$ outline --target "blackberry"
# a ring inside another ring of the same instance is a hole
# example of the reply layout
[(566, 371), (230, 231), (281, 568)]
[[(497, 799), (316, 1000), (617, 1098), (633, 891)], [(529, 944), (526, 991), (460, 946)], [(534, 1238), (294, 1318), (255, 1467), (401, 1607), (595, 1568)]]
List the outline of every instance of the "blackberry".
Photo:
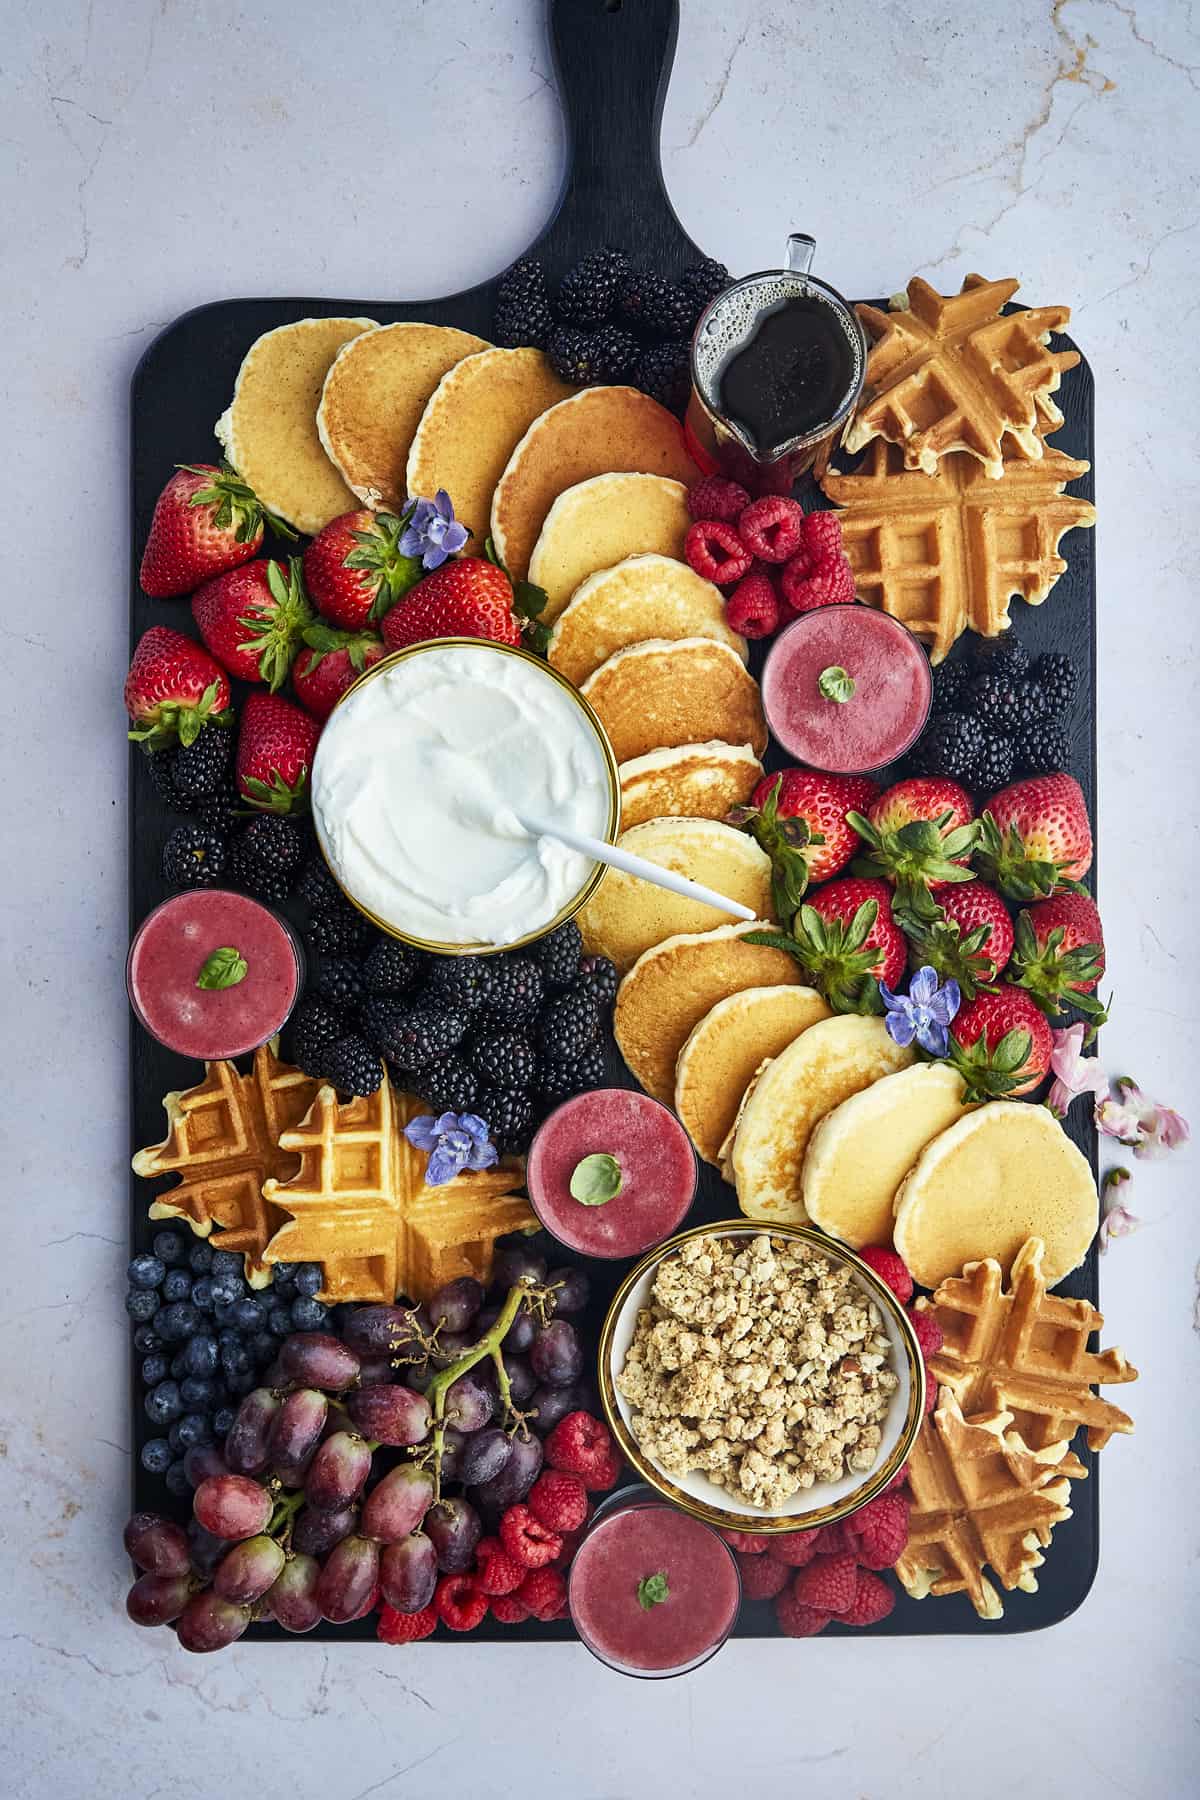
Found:
[(336, 882), (323, 859), (318, 853), (309, 858), (305, 864), (296, 886), (296, 896), (315, 913), (338, 907), (342, 904), (342, 897)]
[(1045, 697), (1048, 712), (1055, 714), (1064, 712), (1074, 700), (1077, 688), (1077, 674), (1070, 658), (1063, 653), (1049, 653), (1038, 656), (1033, 666), (1031, 678)]
[(566, 989), (571, 986), (578, 973), (582, 949), (582, 936), (575, 921), (568, 921), (531, 946), (529, 953), (540, 970), (546, 987), (552, 992)]
[(495, 313), (495, 339), (498, 345), (509, 347), (527, 346), (544, 349), (553, 323), (545, 274), (541, 264), (535, 258), (522, 258), (512, 265), (498, 283)]
[(416, 1070), (457, 1047), (466, 1033), (468, 1020), (465, 1014), (376, 997), (366, 1003), (360, 1014), (363, 1030), (387, 1060), (403, 1070)]
[(547, 1101), (560, 1102), (588, 1089), (603, 1085), (605, 1078), (603, 1045), (597, 1040), (581, 1056), (572, 1062), (546, 1058), (539, 1059), (537, 1084), (539, 1092)]
[(990, 795), (1007, 785), (1012, 778), (1014, 766), (1014, 744), (1012, 738), (1002, 733), (985, 731), (983, 742), (976, 761), (973, 780), (966, 783), (977, 794)]
[(974, 659), (976, 674), (1004, 672), (1011, 680), (1020, 680), (1028, 675), (1030, 667), (1030, 657), (1011, 628), (996, 639), (981, 640), (976, 647)]
[(175, 889), (191, 889), (212, 886), (219, 880), (226, 861), (226, 844), (223, 836), (206, 831), (200, 824), (185, 824), (175, 828), (167, 839), (162, 852), (162, 874), (165, 881)]
[(144, 759), (157, 798), (166, 806), (174, 810), (184, 810), (174, 779), (174, 773), (177, 745), (152, 753)]
[(572, 385), (585, 386), (604, 380), (602, 357), (600, 353), (601, 333), (560, 325), (552, 331), (546, 349), (551, 366), (560, 379)]
[(545, 994), (545, 985), (539, 968), (529, 956), (515, 955), (502, 960), (494, 959), (486, 977), (485, 1009), (492, 1021), (515, 1024), (530, 1018), (540, 1010)]
[(232, 780), (224, 780), (214, 795), (197, 803), (193, 809), (196, 819), (207, 830), (229, 836), (244, 822), (246, 807)]
[(632, 384), (671, 411), (681, 413), (686, 406), (690, 390), (689, 348), (687, 344), (670, 342), (643, 349), (633, 369)]
[(368, 993), (380, 995), (400, 995), (408, 993), (418, 984), (425, 968), (425, 958), (420, 951), (390, 938), (381, 938), (372, 948), (362, 966), (362, 983)]
[(339, 1009), (322, 1000), (306, 996), (297, 1007), (292, 1017), (290, 1028), (293, 1059), (306, 1075), (316, 1078), (324, 1077), (327, 1053), (332, 1045), (345, 1031), (345, 1021)]
[(695, 317), (730, 284), (733, 278), (725, 265), (714, 259), (707, 258), (684, 269), (679, 284), (692, 300), (695, 308)]
[(933, 685), (931, 711), (934, 716), (961, 712), (968, 687), (973, 678), (974, 672), (970, 663), (964, 657), (954, 661), (943, 662), (933, 672)]
[(567, 323), (577, 325), (596, 325), (604, 323), (611, 315), (629, 270), (628, 258), (623, 250), (605, 248), (588, 254), (566, 274), (560, 284), (554, 306), (556, 317)]
[(232, 748), (234, 734), (228, 726), (210, 724), (203, 727), (191, 745), (180, 744), (175, 753), (173, 776), (174, 785), (185, 807), (214, 797), (222, 787)]
[(363, 982), (360, 967), (354, 959), (345, 957), (326, 957), (320, 959), (312, 979), (312, 985), (318, 995), (336, 1005), (351, 1007), (361, 999), (363, 992)]
[(479, 1076), (454, 1053), (432, 1059), (420, 1072), (416, 1080), (421, 1096), (436, 1113), (474, 1111), (480, 1086)]
[(976, 766), (988, 733), (977, 717), (959, 712), (949, 712), (933, 719), (919, 740), (909, 760), (915, 773), (948, 777), (968, 787), (975, 785)]
[(263, 814), (251, 820), (231, 843), (230, 874), (241, 887), (263, 899), (278, 902), (288, 898), (304, 853), (304, 840), (296, 824), (284, 817)]
[(534, 1108), (529, 1093), (517, 1089), (482, 1086), (479, 1091), (476, 1103), (476, 1111), (487, 1123), (491, 1140), (502, 1153), (524, 1152), (532, 1134)]
[(1055, 773), (1069, 769), (1071, 755), (1069, 734), (1063, 725), (1055, 718), (1045, 718), (1034, 722), (1018, 735), (1015, 745), (1016, 767), (1021, 774), (1033, 775)]
[(468, 1047), (469, 1062), (479, 1077), (489, 1087), (527, 1089), (533, 1084), (536, 1062), (532, 1045), (521, 1032), (510, 1030), (490, 1030), (477, 1033)]
[(618, 303), (619, 316), (626, 323), (643, 334), (677, 339), (688, 335), (697, 315), (695, 303), (681, 285), (649, 270), (638, 268), (631, 271), (621, 286)]
[(592, 347), (592, 355), (597, 362), (602, 380), (611, 383), (622, 383), (628, 380), (638, 356), (639, 346), (630, 333), (615, 325), (608, 325), (595, 332)]
[(379, 1055), (364, 1038), (353, 1032), (335, 1040), (325, 1051), (326, 1075), (341, 1093), (366, 1097), (378, 1090), (383, 1078), (383, 1070)]
[(313, 914), (304, 935), (309, 946), (320, 955), (361, 955), (370, 936), (370, 927), (366, 919), (346, 901), (339, 897), (338, 903)]
[(578, 1060), (595, 1040), (600, 1032), (601, 1020), (600, 1010), (594, 999), (582, 993), (568, 993), (553, 1000), (543, 1009), (539, 1017), (537, 1031), (538, 1046), (544, 1058), (558, 1062), (573, 1062)]
[(434, 957), (426, 984), (425, 998), (437, 1005), (456, 1011), (476, 1011), (486, 1003), (493, 972), (491, 958), (467, 957)]
[(1015, 733), (1023, 729), (1047, 711), (1045, 696), (1038, 687), (1023, 677), (1013, 677), (1007, 668), (975, 676), (967, 690), (967, 702), (977, 717), (994, 730)]
[(572, 985), (572, 991), (585, 994), (594, 1000), (603, 1016), (614, 1006), (620, 978), (614, 964), (605, 956), (586, 956), (581, 959), (577, 976)]

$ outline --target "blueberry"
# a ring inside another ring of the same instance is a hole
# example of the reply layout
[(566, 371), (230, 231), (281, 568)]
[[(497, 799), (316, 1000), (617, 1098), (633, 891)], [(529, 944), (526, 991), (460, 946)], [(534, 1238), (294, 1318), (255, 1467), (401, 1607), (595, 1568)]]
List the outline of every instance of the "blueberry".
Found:
[(127, 1279), (134, 1288), (151, 1289), (158, 1287), (163, 1281), (166, 1274), (166, 1268), (164, 1262), (156, 1256), (144, 1253), (134, 1257), (127, 1266)]
[(210, 1335), (202, 1333), (191, 1337), (184, 1347), (183, 1356), (186, 1375), (193, 1377), (209, 1377), (215, 1373), (219, 1359), (218, 1341)]
[(204, 1410), (211, 1409), (214, 1403), (216, 1390), (215, 1383), (205, 1377), (187, 1376), (180, 1382), (180, 1395), (187, 1408)]
[(233, 1408), (225, 1406), (218, 1409), (213, 1415), (212, 1424), (214, 1432), (218, 1438), (224, 1438), (232, 1427), (236, 1414)]
[(242, 1373), (227, 1377), (227, 1384), (232, 1394), (240, 1398), (254, 1390), (259, 1384), (258, 1374), (251, 1368)]
[(141, 1378), (145, 1386), (152, 1387), (167, 1378), (169, 1371), (168, 1359), (160, 1354), (145, 1356), (141, 1366)]
[(286, 1262), (278, 1262), (273, 1265), (276, 1282), (283, 1280), (287, 1281), (292, 1279), (297, 1268), (302, 1265)]
[(266, 1312), (261, 1302), (253, 1298), (247, 1298), (236, 1301), (232, 1311), (232, 1324), (241, 1331), (253, 1332), (261, 1328), (265, 1322)]
[(189, 1240), (184, 1234), (176, 1230), (169, 1229), (157, 1233), (153, 1241), (153, 1251), (164, 1263), (173, 1264), (182, 1261), (186, 1254)]
[(218, 1339), (219, 1347), (223, 1351), (227, 1348), (238, 1349), (242, 1344), (241, 1334), (231, 1326), (220, 1331)]
[(289, 1304), (296, 1296), (296, 1289), (294, 1281), (290, 1278), (283, 1279), (277, 1278), (273, 1285), (272, 1291), (275, 1298), (280, 1301)]
[(240, 1279), (243, 1271), (243, 1259), (240, 1253), (221, 1250), (213, 1250), (211, 1270), (214, 1277), (233, 1276)]
[(296, 1291), (300, 1296), (315, 1297), (323, 1283), (323, 1270), (320, 1264), (308, 1263), (298, 1266), (294, 1279)]
[(190, 1495), (192, 1491), (186, 1472), (184, 1462), (180, 1460), (172, 1461), (166, 1472), (165, 1479), (168, 1490), (174, 1495), (181, 1498)]
[(212, 1433), (208, 1418), (202, 1412), (188, 1412), (178, 1422), (178, 1435), (180, 1443), (187, 1449), (196, 1445), (212, 1443)]
[(190, 1303), (179, 1301), (161, 1308), (154, 1316), (154, 1328), (166, 1342), (181, 1342), (203, 1329), (204, 1321), (200, 1312)]
[(193, 1281), (191, 1292), (191, 1303), (203, 1311), (211, 1311), (214, 1305), (212, 1280), (206, 1274)]
[(214, 1276), (212, 1278), (212, 1298), (215, 1306), (231, 1305), (244, 1296), (246, 1286), (240, 1279), (230, 1275)]
[(220, 1353), (222, 1371), (226, 1380), (232, 1391), (238, 1391), (234, 1386), (233, 1378), (249, 1372), (253, 1372), (253, 1367), (249, 1354), (239, 1343), (237, 1346), (223, 1346)]
[(188, 1367), (185, 1353), (186, 1346), (175, 1354), (170, 1363), (170, 1377), (176, 1381), (183, 1379), (190, 1371)]
[(172, 1464), (172, 1456), (170, 1448), (166, 1440), (162, 1438), (149, 1439), (144, 1445), (140, 1453), (140, 1461), (143, 1468), (151, 1474), (163, 1475)]
[(138, 1325), (133, 1335), (133, 1347), (140, 1354), (145, 1355), (157, 1353), (163, 1348), (162, 1341), (157, 1333), (153, 1331), (149, 1324)]
[(212, 1264), (213, 1252), (208, 1242), (201, 1241), (193, 1244), (188, 1255), (188, 1264), (194, 1274), (201, 1275), (206, 1275), (210, 1273)]
[(248, 1340), (247, 1347), (256, 1366), (260, 1368), (272, 1361), (277, 1354), (279, 1343), (278, 1337), (268, 1331), (260, 1331)]
[(125, 1309), (129, 1317), (140, 1323), (147, 1323), (158, 1313), (161, 1302), (159, 1294), (153, 1289), (130, 1288), (125, 1295)]
[(292, 1330), (290, 1306), (279, 1302), (274, 1302), (268, 1307), (267, 1320), (267, 1327), (277, 1336), (286, 1336)]
[(146, 1415), (152, 1424), (162, 1426), (178, 1418), (185, 1408), (177, 1382), (170, 1380), (160, 1382), (145, 1395), (144, 1408)]
[(294, 1329), (304, 1331), (319, 1330), (327, 1320), (328, 1310), (323, 1304), (314, 1299), (305, 1296), (294, 1300), (291, 1309), (291, 1321)]
[(183, 1269), (172, 1269), (167, 1273), (162, 1285), (162, 1293), (165, 1301), (171, 1302), (190, 1299), (192, 1288), (192, 1278), (189, 1272)]

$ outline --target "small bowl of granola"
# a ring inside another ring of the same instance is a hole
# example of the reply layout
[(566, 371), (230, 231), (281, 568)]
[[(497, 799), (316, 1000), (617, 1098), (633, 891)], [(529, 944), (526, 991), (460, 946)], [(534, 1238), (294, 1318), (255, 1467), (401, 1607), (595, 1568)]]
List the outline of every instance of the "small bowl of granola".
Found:
[(904, 1309), (880, 1278), (850, 1250), (811, 1228), (738, 1221), (692, 1228), (656, 1248), (628, 1274), (609, 1307), (600, 1341), (599, 1374), (603, 1408), (620, 1448), (641, 1477), (664, 1498), (713, 1526), (759, 1533), (815, 1528), (853, 1513), (885, 1488), (908, 1458), (924, 1414), (925, 1386), (921, 1353)]

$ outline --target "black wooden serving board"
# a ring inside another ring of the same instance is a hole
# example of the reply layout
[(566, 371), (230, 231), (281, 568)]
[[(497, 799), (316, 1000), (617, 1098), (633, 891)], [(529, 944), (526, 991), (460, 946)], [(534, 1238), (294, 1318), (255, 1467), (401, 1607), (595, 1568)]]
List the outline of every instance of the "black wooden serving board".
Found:
[[(678, 0), (548, 0), (548, 22), (568, 136), (567, 173), (552, 219), (532, 248), (555, 278), (590, 248), (617, 242), (665, 273), (675, 273), (702, 253), (683, 230), (664, 191), (659, 158), (659, 126), (678, 25)], [(186, 602), (148, 601), (138, 586), (137, 569), (156, 497), (175, 464), (213, 458), (213, 423), (229, 399), (241, 358), (257, 335), (307, 316), (367, 314), (383, 323), (412, 318), (453, 325), (490, 337), (497, 277), (474, 288), (434, 301), (350, 298), (232, 299), (205, 305), (180, 317), (155, 340), (139, 363), (132, 386), (131, 646), (155, 622), (191, 627)], [(895, 1610), (875, 1634), (1013, 1633), (1044, 1627), (1065, 1618), (1083, 1601), (1095, 1577), (1098, 1555), (1098, 1488), (1094, 1457), (1081, 1448), (1090, 1479), (1073, 1487), (1074, 1516), (1056, 1529), (1037, 1593), (1009, 1595), (1001, 1622), (979, 1621), (964, 1596), (916, 1603), (901, 1593)], [(1065, 543), (1069, 567), (1042, 608), (1014, 601), (1014, 630), (1031, 652), (1066, 651), (1077, 668), (1081, 692), (1073, 719), (1073, 767), (1095, 817), (1095, 593), (1093, 533), (1076, 530)], [(160, 848), (170, 825), (134, 750), (130, 760), (130, 930), (167, 892), (159, 871)], [(156, 1142), (163, 1132), (162, 1095), (198, 1079), (197, 1066), (161, 1048), (134, 1024), (131, 1047), (132, 1145)], [(1066, 377), (1059, 397), (1067, 420), (1054, 443), (1072, 456), (1093, 460), (1093, 385), (1084, 362)], [(143, 1414), (135, 1363), (132, 1398), (135, 1505), (179, 1511), (159, 1480), (141, 1471), (136, 1452), (151, 1433)], [(691, 1222), (737, 1216), (736, 1197), (712, 1170), (705, 1167)], [(593, 1302), (585, 1325), (594, 1343), (608, 1298), (627, 1266), (591, 1263)], [(569, 1623), (503, 1627), (488, 1619), (476, 1636), (511, 1641), (573, 1638)], [(133, 1178), (130, 1199), (131, 1242), (139, 1250), (148, 1244), (147, 1185)], [(737, 1628), (738, 1636), (773, 1636), (777, 1630), (769, 1603), (746, 1603)], [(1062, 1289), (1097, 1301), (1095, 1251)], [(1095, 1139), (1078, 1106), (1068, 1128), (1095, 1165)], [(370, 1618), (350, 1627), (319, 1627), (317, 1637), (370, 1638), (375, 1630)], [(806, 221), (780, 212), (778, 240)], [(253, 1627), (254, 1639), (282, 1639), (277, 1627)], [(628, 1076), (613, 1050), (611, 1078), (627, 1084)], [(1090, 474), (1074, 488), (1092, 498)], [(781, 767), (785, 759), (773, 749), (767, 761)], [(816, 493), (801, 495), (807, 504), (824, 504)], [(888, 271), (897, 287), (908, 271)]]

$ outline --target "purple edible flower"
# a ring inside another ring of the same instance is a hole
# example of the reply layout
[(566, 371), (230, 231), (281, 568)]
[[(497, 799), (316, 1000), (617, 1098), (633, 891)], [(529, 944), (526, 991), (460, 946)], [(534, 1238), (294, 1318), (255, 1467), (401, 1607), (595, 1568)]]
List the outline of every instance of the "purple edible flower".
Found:
[(1085, 1038), (1085, 1024), (1079, 1022), (1069, 1027), (1052, 1031), (1053, 1048), (1050, 1066), (1055, 1078), (1045, 1104), (1057, 1119), (1065, 1117), (1073, 1100), (1084, 1093), (1090, 1093), (1098, 1100), (1108, 1100), (1109, 1080), (1096, 1057), (1084, 1058), (1081, 1053)]
[(877, 984), (886, 1009), (885, 1029), (899, 1047), (907, 1047), (915, 1041), (933, 1057), (946, 1057), (949, 1051), (949, 1026), (960, 1008), (961, 996), (958, 983), (952, 978), (939, 987), (937, 970), (925, 964), (911, 976), (908, 995), (893, 993), (882, 980)]
[(455, 519), (453, 506), (446, 490), (440, 489), (433, 500), (422, 498), (416, 499), (398, 547), (404, 556), (420, 556), (425, 570), (436, 569), (465, 546), (469, 534), (466, 528)]
[(1162, 1105), (1144, 1093), (1132, 1079), (1122, 1076), (1114, 1082), (1118, 1097), (1104, 1099), (1096, 1106), (1095, 1121), (1099, 1130), (1132, 1148), (1136, 1157), (1155, 1160), (1189, 1141), (1190, 1131), (1187, 1121), (1177, 1112)]
[(1102, 1253), (1107, 1251), (1109, 1244), (1117, 1238), (1131, 1234), (1138, 1229), (1142, 1221), (1120, 1201), (1116, 1197), (1117, 1191), (1131, 1180), (1128, 1170), (1121, 1168), (1114, 1168), (1107, 1173), (1102, 1184), (1102, 1198), (1103, 1216), (1099, 1234), (1099, 1248)]
[(437, 1117), (431, 1114), (419, 1115), (405, 1127), (405, 1137), (415, 1148), (430, 1153), (425, 1178), (427, 1185), (443, 1185), (465, 1170), (480, 1171), (494, 1166), (499, 1160), (498, 1150), (490, 1141), (486, 1121), (471, 1113), (458, 1114), (448, 1111)]

